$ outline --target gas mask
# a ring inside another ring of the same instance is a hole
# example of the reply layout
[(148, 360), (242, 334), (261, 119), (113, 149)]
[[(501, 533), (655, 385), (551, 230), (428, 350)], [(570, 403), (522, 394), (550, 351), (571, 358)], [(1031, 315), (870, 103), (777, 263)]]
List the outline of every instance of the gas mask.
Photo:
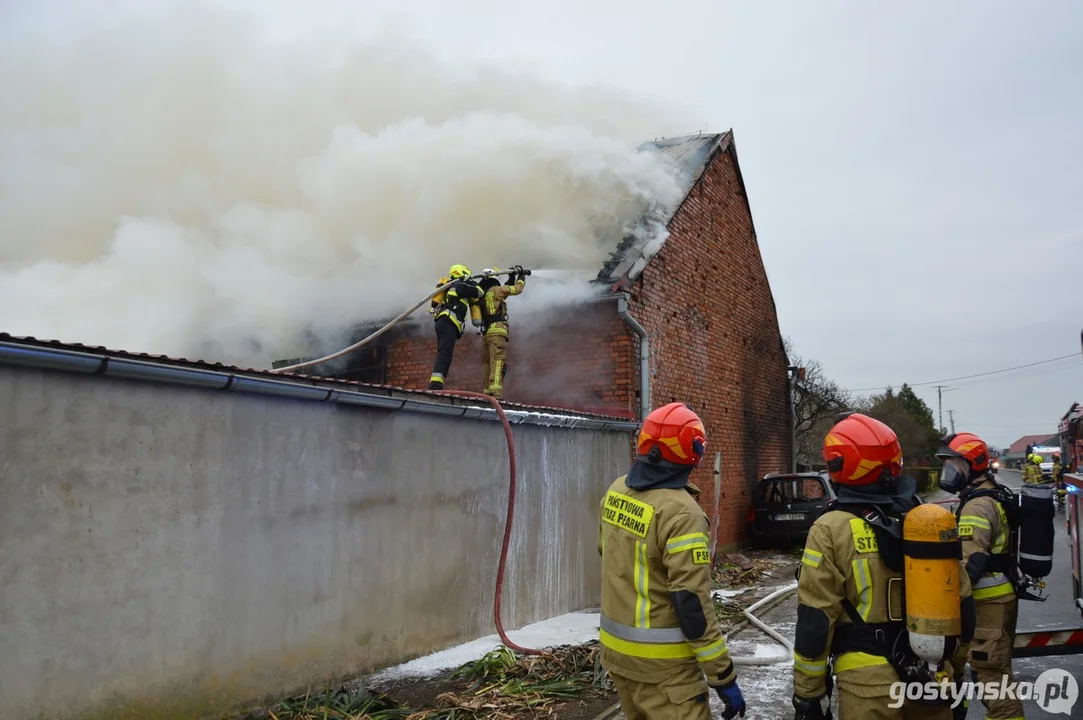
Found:
[(947, 457), (944, 461), (938, 486), (943, 490), (956, 495), (971, 483), (971, 472), (969, 464), (963, 459), (958, 457)]

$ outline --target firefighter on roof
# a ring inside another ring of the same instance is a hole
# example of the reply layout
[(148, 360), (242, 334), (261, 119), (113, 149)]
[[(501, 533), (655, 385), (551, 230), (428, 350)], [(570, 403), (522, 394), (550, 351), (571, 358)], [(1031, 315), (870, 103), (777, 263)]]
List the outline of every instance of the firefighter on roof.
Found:
[(726, 720), (745, 713), (744, 701), (710, 595), (711, 564), (708, 546), (708, 520), (694, 497), (700, 492), (688, 477), (705, 453), (706, 437), (702, 420), (682, 403), (672, 403), (651, 412), (645, 419), (638, 438), (637, 459), (626, 476), (616, 479), (602, 500), (599, 533), (602, 574), (600, 633), (602, 663), (613, 679), (626, 720), (710, 720), (709, 692), (711, 688), (721, 697)]
[[(966, 571), (971, 581), (977, 608), (977, 627), (968, 651), (964, 646), (952, 661), (956, 678), (961, 679), (964, 665), (968, 661), (978, 681), (1000, 683), (1003, 675), (1009, 685), (1013, 682), (1011, 656), (1016, 630), (1018, 602), (1013, 583), (1009, 576), (1011, 561), (1010, 530), (1007, 512), (1001, 500), (991, 493), (1000, 487), (987, 473), (989, 464), (987, 446), (980, 438), (970, 433), (960, 433), (943, 438), (936, 456), (944, 461), (939, 486), (945, 491), (959, 496), (958, 523)], [(989, 720), (1022, 719), (1024, 715), (1021, 700), (1015, 699), (983, 700)], [(966, 702), (957, 707), (957, 718), (966, 717)], [(1028, 461), (1028, 466), (1037, 470), (1038, 466)]]
[[(455, 280), (455, 284), (442, 293), (435, 296), (430, 303), (430, 312), (433, 316), (437, 341), (437, 354), (430, 379), (429, 390), (439, 390), (443, 388), (452, 363), (455, 344), (462, 335), (470, 303), (479, 300), (482, 296), (482, 291), (476, 282), (470, 279), (470, 270), (465, 266), (457, 264), (450, 268), (448, 281)], [(438, 288), (446, 282), (438, 283)]]
[[(515, 271), (509, 275), (505, 284), (501, 285), (496, 277), (483, 278), (480, 285), (484, 293), (482, 300), (478, 303), (481, 313), (481, 332), (483, 336), (482, 358), (485, 378), (483, 392), (499, 400), (503, 398), (503, 381), (507, 371), (506, 350), (509, 339), (508, 309), (506, 301), (509, 296), (521, 294), (525, 286), (526, 276), (530, 275), (531, 271), (515, 265)], [(500, 272), (497, 268), (488, 268), (482, 273), (493, 273)]]
[[(950, 701), (934, 704), (906, 699), (901, 707), (891, 708), (891, 686), (898, 682), (934, 682), (951, 670), (948, 662), (957, 642), (946, 642), (937, 676), (912, 650), (905, 625), (903, 520), (907, 512), (921, 505), (914, 480), (901, 475), (902, 452), (895, 433), (886, 425), (862, 414), (843, 414), (824, 439), (823, 456), (838, 496), (813, 524), (808, 535), (799, 572), (797, 619), (794, 638), (793, 699), (796, 720), (813, 720), (826, 717), (831, 696), (830, 678), (837, 676), (840, 719), (845, 720), (923, 717), (951, 720)], [(969, 639), (973, 630), (973, 604), (968, 583), (960, 576), (957, 604), (952, 608), (959, 620), (961, 640)], [(958, 537), (951, 541), (958, 557)]]

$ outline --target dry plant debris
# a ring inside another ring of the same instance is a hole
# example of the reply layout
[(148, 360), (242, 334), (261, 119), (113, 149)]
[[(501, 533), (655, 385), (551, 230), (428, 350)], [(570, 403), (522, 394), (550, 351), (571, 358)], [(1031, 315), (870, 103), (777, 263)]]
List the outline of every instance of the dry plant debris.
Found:
[(593, 641), (584, 645), (558, 647), (541, 656), (520, 656), (502, 645), (478, 660), (459, 666), (448, 679), (449, 689), (435, 698), (434, 707), (414, 708), (398, 706), (389, 696), (361, 690), (340, 689), (283, 701), (261, 714), (269, 720), (495, 720), (505, 718), (535, 718), (556, 717), (559, 704), (579, 697), (589, 690), (603, 692), (611, 689), (611, 682), (600, 662), (599, 643)]

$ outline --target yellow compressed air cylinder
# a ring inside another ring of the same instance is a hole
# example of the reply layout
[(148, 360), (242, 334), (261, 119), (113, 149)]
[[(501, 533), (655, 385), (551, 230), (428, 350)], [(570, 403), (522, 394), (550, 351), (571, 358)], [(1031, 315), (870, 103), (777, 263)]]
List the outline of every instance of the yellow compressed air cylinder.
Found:
[(473, 326), (479, 328), (483, 327), (482, 312), (480, 305), (481, 301), (470, 303), (470, 313), (471, 321)]
[(960, 583), (959, 573), (961, 550), (955, 517), (950, 511), (937, 504), (924, 504), (906, 513), (903, 528), (903, 539), (906, 621), (911, 649), (932, 667), (947, 659), (955, 650), (961, 630)]

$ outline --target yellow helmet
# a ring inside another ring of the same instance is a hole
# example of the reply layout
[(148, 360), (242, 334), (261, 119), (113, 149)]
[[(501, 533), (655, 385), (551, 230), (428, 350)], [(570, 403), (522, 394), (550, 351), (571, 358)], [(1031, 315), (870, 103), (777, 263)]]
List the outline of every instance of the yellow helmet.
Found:
[(1033, 461), (1037, 464), (1041, 464), (1043, 461), (1043, 457), (1040, 455), (1037, 454), (1033, 455)]
[(469, 268), (464, 265), (458, 264), (451, 266), (449, 272), (449, 276), (454, 279), (466, 277), (471, 275)]

